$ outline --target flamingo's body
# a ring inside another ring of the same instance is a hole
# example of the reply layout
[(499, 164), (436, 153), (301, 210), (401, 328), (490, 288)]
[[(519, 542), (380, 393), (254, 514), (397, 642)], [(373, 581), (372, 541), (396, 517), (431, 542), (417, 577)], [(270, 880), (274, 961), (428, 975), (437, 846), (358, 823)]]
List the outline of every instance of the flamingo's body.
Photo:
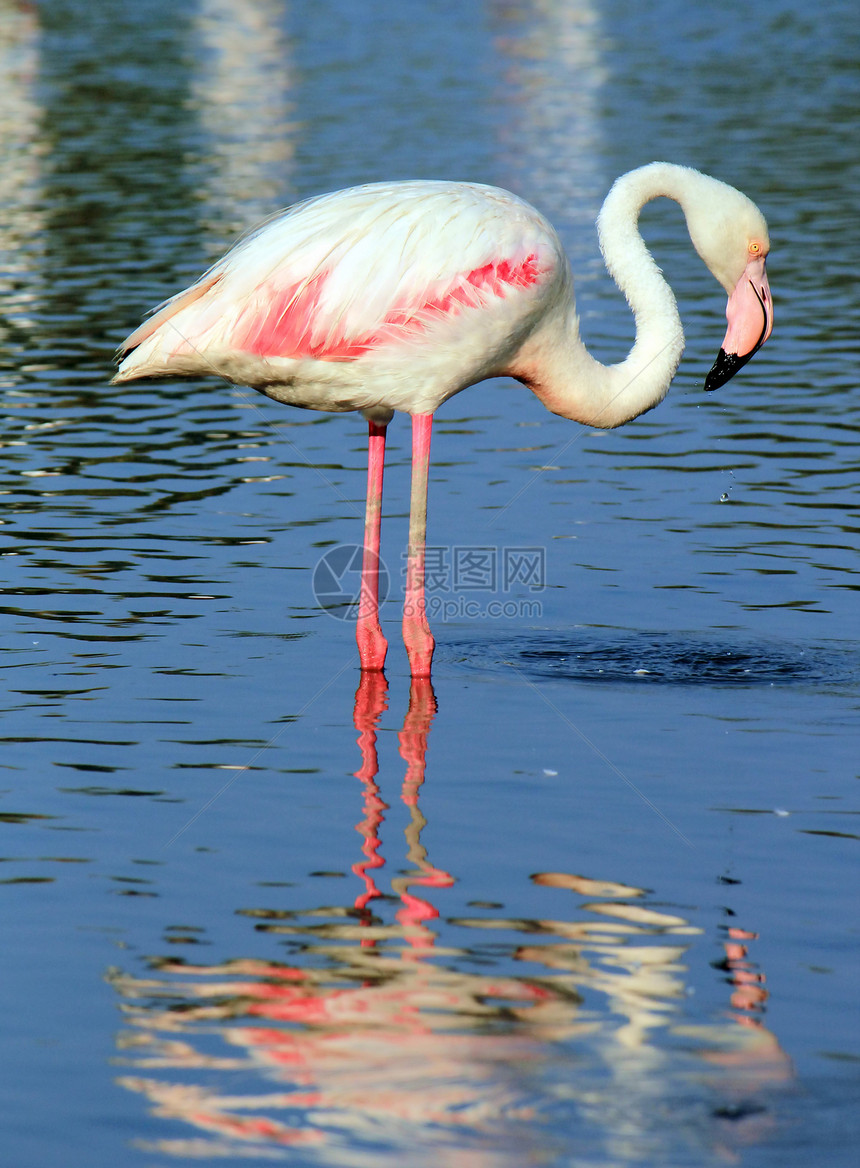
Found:
[(766, 222), (754, 204), (737, 190), (688, 168), (657, 162), (619, 178), (603, 206), (598, 226), (606, 265), (627, 297), (637, 321), (637, 341), (624, 363), (605, 368), (591, 357), (580, 340), (569, 264), (554, 229), (533, 207), (505, 191), (475, 184), (420, 182), (369, 185), (311, 199), (284, 212), (237, 245), (190, 288), (171, 299), (126, 340), (116, 382), (145, 377), (218, 375), (292, 405), (328, 411), (360, 410), (370, 423), (368, 510), (365, 533), (365, 580), (357, 629), (363, 669), (381, 669), (387, 648), (378, 623), (376, 583), (385, 429), (396, 409), (413, 415), (413, 484), (404, 632), (414, 677), (428, 674), (434, 643), (424, 616), (423, 573), (427, 472), (433, 411), (453, 394), (489, 376), (510, 375), (526, 383), (554, 413), (594, 426), (615, 427), (657, 405), (667, 391), (683, 351), (683, 334), (674, 298), (645, 247), (636, 225), (641, 205), (660, 194), (677, 199), (684, 209), (694, 246), (730, 295), (726, 339), (705, 387), (714, 388), (726, 381), (769, 336), (773, 318), (764, 262), (769, 246)]

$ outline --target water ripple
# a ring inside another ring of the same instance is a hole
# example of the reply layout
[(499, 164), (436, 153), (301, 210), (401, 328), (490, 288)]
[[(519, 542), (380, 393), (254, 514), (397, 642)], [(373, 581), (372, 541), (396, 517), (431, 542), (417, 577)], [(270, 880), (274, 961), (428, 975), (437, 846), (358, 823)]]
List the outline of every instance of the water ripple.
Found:
[(485, 673), (515, 671), (535, 681), (547, 680), (685, 686), (750, 686), (842, 684), (857, 680), (860, 670), (856, 655), (835, 646), (801, 646), (773, 641), (729, 640), (675, 633), (586, 630), (572, 633), (540, 632), (498, 640), (449, 643), (446, 647), (447, 658), (459, 665)]

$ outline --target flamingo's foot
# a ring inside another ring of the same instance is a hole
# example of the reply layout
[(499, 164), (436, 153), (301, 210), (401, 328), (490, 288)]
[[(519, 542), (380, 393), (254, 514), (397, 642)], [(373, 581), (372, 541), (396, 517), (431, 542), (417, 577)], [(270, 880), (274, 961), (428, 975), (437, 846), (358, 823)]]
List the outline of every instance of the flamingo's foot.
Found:
[(435, 646), (435, 641), (425, 620), (406, 618), (403, 623), (403, 637), (410, 665), (411, 678), (429, 678), (431, 674), (431, 667)]
[(356, 629), (356, 638), (359, 651), (361, 671), (383, 671), (388, 645), (377, 620), (359, 618)]

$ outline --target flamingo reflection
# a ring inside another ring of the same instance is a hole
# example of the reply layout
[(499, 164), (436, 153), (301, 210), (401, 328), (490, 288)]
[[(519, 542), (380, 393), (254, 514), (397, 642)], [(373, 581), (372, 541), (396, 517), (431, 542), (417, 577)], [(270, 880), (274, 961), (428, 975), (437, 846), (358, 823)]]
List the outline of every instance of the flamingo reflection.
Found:
[[(418, 796), (425, 777), (427, 743), (436, 707), (435, 695), (429, 678), (414, 678), (411, 683), (409, 705), (398, 739), (401, 756), (407, 765), (401, 797), (410, 814), (410, 821), (405, 830), (408, 860), (415, 866), (412, 872), (392, 879), (391, 886), (403, 904), (395, 916), (402, 929), (402, 938), (408, 945), (414, 957), (433, 949), (436, 935), (425, 923), (439, 917), (438, 909), (428, 900), (411, 892), (413, 886), (441, 889), (452, 886), (455, 880), (449, 873), (430, 864), (420, 837), (426, 821), (420, 809)], [(364, 787), (364, 817), (357, 827), (364, 840), (362, 847), (363, 859), (354, 864), (352, 870), (364, 882), (364, 891), (354, 900), (364, 925), (370, 926), (369, 904), (382, 896), (372, 873), (384, 866), (379, 833), (388, 805), (382, 800), (376, 780), (378, 773), (377, 730), (380, 717), (387, 709), (387, 681), (381, 672), (363, 672), (355, 698), (354, 717), (362, 763), (356, 774)], [(378, 937), (365, 937), (360, 943), (365, 947), (375, 947)]]
[(749, 944), (758, 939), (758, 934), (735, 926), (726, 928), (726, 939), (724, 943), (725, 959), (722, 964), (732, 989), (730, 999), (731, 1010), (729, 1016), (733, 1024), (743, 1030), (745, 1037), (741, 1050), (726, 1050), (706, 1056), (711, 1061), (736, 1072), (740, 1080), (738, 1087), (742, 1092), (745, 1080), (775, 1083), (789, 1081), (793, 1076), (793, 1066), (774, 1035), (765, 1024), (765, 1011), (768, 998), (765, 973), (750, 959)]
[[(363, 811), (358, 827), (361, 855), (351, 869), (361, 884), (356, 898), (344, 906), (244, 910), (261, 936), (301, 948), (296, 963), (249, 959), (197, 966), (173, 960), (156, 961), (150, 977), (112, 976), (132, 1029), (121, 1045), (134, 1070), (120, 1081), (149, 1100), (156, 1116), (187, 1124), (194, 1138), (157, 1139), (151, 1149), (179, 1157), (250, 1154), (289, 1158), (291, 1147), (311, 1146), (321, 1163), (342, 1163), (347, 1143), (352, 1158), (397, 1163), (517, 1168), (546, 1154), (552, 1137), (542, 1118), (544, 1105), (573, 1107), (600, 1154), (628, 1161), (658, 1110), (687, 1095), (705, 1066), (729, 1078), (734, 1121), (761, 1086), (785, 1076), (787, 1061), (763, 1021), (763, 976), (748, 962), (748, 934), (732, 933), (726, 955), (735, 1015), (717, 1025), (685, 1026), (685, 954), (698, 930), (682, 915), (651, 907), (642, 888), (565, 872), (544, 872), (532, 877), (538, 895), (562, 906), (558, 916), (518, 921), (494, 914), (445, 921), (465, 939), (460, 950), (438, 944), (439, 896), (454, 884), (454, 876), (432, 862), (420, 838), (426, 822), (419, 803), (436, 703), (430, 680), (415, 678), (397, 746), (405, 767), (400, 797), (409, 814), (404, 835), (409, 870), (384, 883), (383, 831), (388, 807), (380, 794), (377, 734), (388, 704), (383, 674), (363, 673), (354, 705)], [(493, 968), (472, 972), (487, 929), (514, 936), (507, 957), (524, 971), (516, 976), (497, 976)], [(220, 1079), (238, 1072), (261, 1083), (245, 1095), (218, 1087)], [(730, 1155), (733, 1145), (717, 1130), (709, 1143)], [(754, 1140), (766, 1127), (755, 1118), (744, 1134)], [(602, 1068), (597, 1077), (587, 1071), (597, 1057)]]
[[(45, 208), (43, 168), (47, 149), (41, 124), (46, 113), (39, 101), (40, 43), (39, 15), (34, 5), (1, 3), (0, 8), (0, 156), (4, 160), (0, 170), (0, 281), (3, 311), (0, 321), (0, 340), (7, 352), (32, 350), (31, 333), (37, 328), (38, 304), (44, 286)], [(2, 381), (4, 388), (24, 377), (15, 360), (4, 362)]]
[[(401, 797), (410, 814), (410, 821), (406, 828), (407, 857), (414, 867), (412, 872), (392, 880), (392, 887), (403, 904), (396, 917), (403, 930), (403, 938), (411, 948), (414, 957), (433, 949), (436, 934), (424, 923), (438, 918), (438, 910), (429, 900), (410, 892), (412, 886), (440, 889), (452, 886), (455, 880), (449, 873), (430, 864), (420, 838), (426, 821), (419, 807), (419, 791), (424, 781), (428, 737), (437, 705), (430, 678), (412, 678), (409, 705), (403, 726), (398, 737), (400, 753), (407, 766)], [(376, 729), (379, 718), (386, 708), (387, 684), (383, 675), (363, 673), (356, 696), (354, 717), (363, 764), (356, 775), (365, 786), (365, 817), (358, 829), (365, 839), (362, 849), (366, 858), (352, 868), (365, 881), (365, 892), (355, 902), (356, 908), (364, 909), (379, 893), (368, 870), (381, 867), (384, 863), (379, 852), (379, 831), (387, 806), (380, 798), (375, 780), (378, 772)]]
[(205, 219), (219, 241), (269, 216), (283, 203), (284, 191), (290, 189), (297, 127), (294, 117), (294, 72), (290, 42), (284, 29), (284, 0), (199, 0), (192, 19), (197, 43), (190, 58), (193, 62), (190, 99), (201, 130), (206, 179), (198, 185), (197, 198), (205, 198)]
[[(355, 698), (354, 715), (355, 728), (359, 731), (358, 744), (362, 759), (362, 766), (355, 774), (364, 786), (364, 818), (356, 828), (364, 838), (362, 849), (364, 859), (354, 864), (352, 870), (365, 883), (365, 892), (356, 899), (355, 906), (362, 914), (362, 920), (367, 925), (371, 917), (363, 912), (372, 901), (382, 896), (371, 873), (385, 864), (380, 852), (379, 829), (388, 806), (382, 800), (376, 780), (379, 769), (377, 746), (377, 730), (380, 717), (387, 708), (387, 682), (382, 672), (362, 672), (360, 684)], [(362, 945), (373, 945), (373, 940), (364, 939)]]
[[(152, 997), (152, 1007), (129, 1006), (128, 1013), (139, 1033), (123, 1041), (137, 1067), (206, 1068), (227, 1071), (252, 1066), (268, 1078), (274, 1075), (288, 1089), (245, 1098), (134, 1076), (124, 1077), (123, 1084), (146, 1095), (158, 1116), (180, 1119), (222, 1141), (206, 1149), (225, 1151), (239, 1142), (273, 1148), (305, 1144), (329, 1144), (336, 1159), (339, 1127), (348, 1126), (354, 1139), (405, 1138), (400, 1126), (416, 1132), (434, 1124), (459, 1135), (458, 1149), (428, 1149), (428, 1163), (456, 1164), (468, 1144), (475, 1165), (506, 1168), (531, 1157), (528, 1133), (536, 1112), (531, 1095), (522, 1085), (523, 1069), (541, 1061), (541, 1045), (527, 1029), (486, 1034), (487, 1019), (522, 1018), (554, 995), (536, 982), (463, 973), (436, 963), (434, 922), (440, 914), (430, 894), (454, 885), (454, 876), (431, 863), (420, 836), (426, 822), (418, 804), (436, 701), (430, 679), (414, 679), (398, 743), (405, 770), (400, 798), (410, 814), (404, 832), (409, 870), (388, 882), (401, 903), (390, 925), (373, 915), (374, 902), (391, 900), (378, 886), (385, 865), (380, 834), (388, 807), (380, 793), (377, 736), (380, 718), (387, 709), (387, 684), (382, 674), (364, 672), (356, 695), (353, 715), (362, 765), (355, 773), (362, 786), (361, 857), (351, 869), (363, 885), (351, 908), (323, 910), (335, 919), (321, 927), (298, 923), (303, 913), (251, 910), (259, 930), (271, 936), (301, 936), (310, 941), (304, 951), (324, 955), (335, 968), (298, 968), (273, 962), (243, 961), (203, 967), (163, 960), (154, 979), (115, 978), (115, 983), (127, 1002)], [(215, 1023), (223, 1026), (223, 1038), (245, 1057), (211, 1060), (174, 1034)], [(167, 976), (200, 979), (199, 985), (180, 991), (186, 1001), (178, 1015), (159, 1001), (162, 989), (171, 997), (177, 988), (159, 980)], [(199, 1142), (161, 1140), (157, 1150), (184, 1156), (199, 1153)], [(288, 1111), (290, 1120), (235, 1114), (244, 1110)], [(503, 1130), (518, 1150), (513, 1157), (500, 1143), (495, 1129)], [(409, 1164), (424, 1163), (413, 1147)]]

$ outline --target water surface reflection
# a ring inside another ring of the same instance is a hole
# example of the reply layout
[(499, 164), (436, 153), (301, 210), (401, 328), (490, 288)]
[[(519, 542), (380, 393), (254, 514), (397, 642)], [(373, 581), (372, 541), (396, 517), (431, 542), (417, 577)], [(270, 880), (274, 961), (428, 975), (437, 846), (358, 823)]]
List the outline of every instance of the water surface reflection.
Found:
[[(346, 903), (289, 905), (240, 908), (258, 934), (288, 951), (286, 959), (238, 958), (206, 964), (163, 956), (151, 959), (148, 971), (111, 973), (129, 1028), (120, 1038), (123, 1086), (146, 1097), (156, 1118), (183, 1122), (189, 1131), (144, 1142), (149, 1149), (178, 1157), (268, 1155), (279, 1158), (302, 1146), (320, 1163), (379, 1163), (380, 1155), (411, 1163), (471, 1164), (518, 1165), (563, 1152), (572, 1115), (588, 1134), (593, 1148), (617, 1162), (640, 1162), (661, 1116), (676, 1108), (678, 1144), (715, 1154), (769, 1133), (774, 1121), (768, 1094), (793, 1076), (789, 1061), (765, 1023), (764, 977), (747, 950), (756, 935), (733, 924), (725, 929), (722, 963), (731, 1006), (721, 1020), (692, 1026), (685, 1017), (686, 959), (692, 938), (702, 933), (686, 913), (657, 904), (645, 889), (571, 872), (538, 872), (532, 883), (560, 893), (557, 919), (510, 919), (499, 904), (475, 903), (472, 917), (439, 917), (456, 876), (431, 861), (420, 837), (427, 824), (419, 803), (436, 700), (429, 680), (414, 680), (398, 744), (406, 769), (399, 797), (407, 811), (403, 870), (382, 884), (387, 864), (382, 839), (388, 811), (380, 785), (377, 733), (388, 702), (384, 676), (363, 675), (353, 707), (361, 764), (355, 773), (361, 785), (360, 856), (351, 867), (361, 887)], [(434, 922), (443, 920), (463, 939), (459, 945), (442, 944)], [(173, 928), (170, 942), (183, 943), (182, 928)]]

